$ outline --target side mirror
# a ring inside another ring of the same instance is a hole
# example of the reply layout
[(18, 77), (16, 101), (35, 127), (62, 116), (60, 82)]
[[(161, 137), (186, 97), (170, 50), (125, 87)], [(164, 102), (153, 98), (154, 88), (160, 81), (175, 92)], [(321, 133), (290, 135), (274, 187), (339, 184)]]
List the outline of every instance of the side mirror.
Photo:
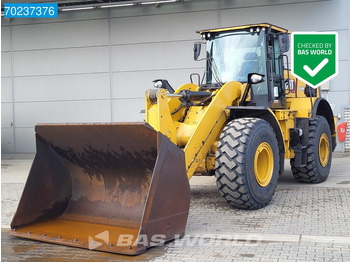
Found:
[(249, 74), (248, 75), (248, 84), (256, 84), (264, 82), (264, 76), (266, 76), (261, 74), (255, 73), (251, 73)]
[(194, 49), (193, 47), (194, 55), (194, 60), (197, 60), (200, 55), (201, 51), (201, 43), (196, 42), (195, 44), (194, 42)]
[(288, 52), (290, 45), (289, 34), (281, 34), (279, 35), (278, 36), (278, 41), (280, 52), (284, 53), (287, 52)]

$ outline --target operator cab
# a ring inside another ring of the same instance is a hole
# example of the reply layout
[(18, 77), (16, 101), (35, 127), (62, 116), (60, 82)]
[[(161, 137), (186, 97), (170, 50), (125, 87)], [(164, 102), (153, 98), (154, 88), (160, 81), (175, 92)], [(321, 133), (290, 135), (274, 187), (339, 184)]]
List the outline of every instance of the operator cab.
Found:
[[(288, 90), (289, 80), (284, 78), (284, 70), (288, 70), (288, 58), (284, 53), (289, 50), (289, 31), (285, 29), (269, 24), (256, 24), (251, 25), (199, 31), (203, 39), (206, 40), (206, 70), (201, 89), (215, 89), (219, 88), (224, 84), (230, 81), (237, 81), (243, 83), (248, 83), (246, 88), (249, 93), (246, 101), (242, 101), (242, 105), (263, 106), (274, 108), (285, 108), (286, 89)], [(259, 81), (256, 83), (248, 80), (248, 74), (254, 73), (265, 76), (265, 81)], [(195, 53), (194, 57), (197, 61), (200, 51), (200, 43), (195, 43)]]

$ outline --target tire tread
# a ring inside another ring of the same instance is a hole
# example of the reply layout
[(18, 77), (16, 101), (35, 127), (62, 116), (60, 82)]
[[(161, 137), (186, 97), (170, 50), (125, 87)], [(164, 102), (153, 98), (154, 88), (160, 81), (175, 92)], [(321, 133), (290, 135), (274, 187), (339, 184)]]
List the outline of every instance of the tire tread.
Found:
[[(325, 118), (321, 116), (317, 116), (316, 118), (309, 121), (309, 142), (307, 150), (307, 163), (305, 167), (296, 167), (294, 163), (294, 159), (290, 159), (291, 168), (295, 181), (306, 183), (320, 183), (326, 180), (327, 177), (323, 177), (319, 175), (316, 164), (317, 158), (317, 153), (315, 150), (316, 136), (316, 132), (319, 127), (322, 121), (328, 122)], [(328, 160), (331, 161), (331, 159)]]
[(243, 170), (246, 163), (246, 158), (244, 154), (246, 150), (253, 129), (259, 121), (266, 121), (258, 118), (240, 118), (229, 122), (221, 134), (216, 153), (216, 168), (215, 175), (217, 179), (217, 184), (219, 192), (228, 203), (234, 207), (241, 209), (259, 209), (267, 205), (269, 203), (259, 203), (251, 196), (246, 180), (246, 175)]

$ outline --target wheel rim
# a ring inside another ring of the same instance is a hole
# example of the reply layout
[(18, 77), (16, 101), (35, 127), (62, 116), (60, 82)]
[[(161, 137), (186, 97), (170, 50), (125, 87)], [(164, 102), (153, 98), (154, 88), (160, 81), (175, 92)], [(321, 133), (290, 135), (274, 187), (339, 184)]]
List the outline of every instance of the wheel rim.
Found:
[(254, 163), (254, 171), (256, 180), (258, 184), (262, 187), (266, 187), (270, 182), (272, 178), (274, 163), (274, 159), (272, 150), (270, 146), (267, 142), (262, 142), (258, 147), (255, 154)]
[(329, 159), (329, 143), (328, 136), (324, 133), (323, 133), (320, 138), (319, 145), (319, 159), (321, 166), (325, 167), (328, 163)]

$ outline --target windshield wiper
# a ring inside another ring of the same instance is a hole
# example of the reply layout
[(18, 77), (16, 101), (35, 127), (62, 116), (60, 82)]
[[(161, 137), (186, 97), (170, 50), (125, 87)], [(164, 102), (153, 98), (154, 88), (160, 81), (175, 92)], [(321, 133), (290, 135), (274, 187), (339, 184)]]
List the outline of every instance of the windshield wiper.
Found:
[(215, 62), (215, 61), (213, 57), (208, 57), (207, 62), (208, 62), (212, 72), (213, 72), (213, 76), (215, 80), (220, 86), (221, 87), (222, 87), (224, 83), (222, 82), (220, 74)]
[(213, 49), (213, 44), (212, 42), (210, 49), (210, 55), (208, 51), (207, 52), (207, 62), (209, 66), (209, 70), (210, 69), (213, 76), (215, 80), (220, 86), (221, 88), (223, 85), (223, 83), (221, 79), (219, 71), (217, 67), (213, 55), (212, 57)]

